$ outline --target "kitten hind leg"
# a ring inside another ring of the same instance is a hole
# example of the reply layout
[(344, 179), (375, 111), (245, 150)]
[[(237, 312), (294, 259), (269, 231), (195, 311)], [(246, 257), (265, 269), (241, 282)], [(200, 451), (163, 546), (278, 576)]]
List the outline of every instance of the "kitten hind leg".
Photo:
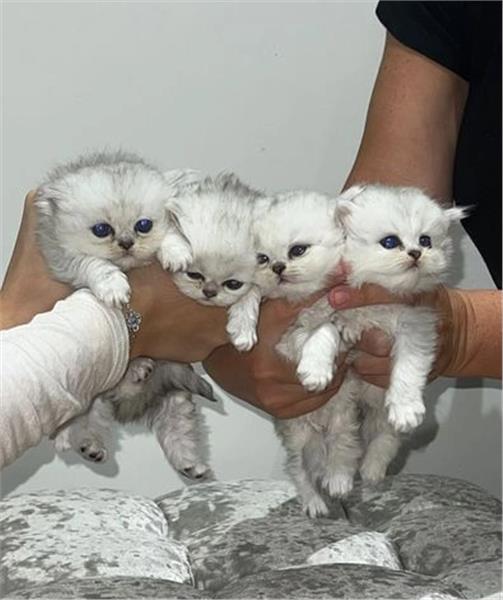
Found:
[(322, 486), (326, 489), (331, 497), (340, 497), (349, 493), (353, 487), (354, 477), (358, 469), (359, 460), (362, 454), (362, 448), (359, 433), (358, 408), (355, 399), (345, 393), (344, 386), (339, 391), (330, 401), (330, 418), (325, 439), (327, 450), (327, 456), (325, 473), (321, 481)]
[(276, 421), (276, 429), (283, 443), (287, 454), (286, 469), (295, 486), (300, 501), (304, 512), (311, 518), (319, 517), (328, 515), (329, 511), (323, 499), (317, 490), (311, 478), (306, 469), (303, 458), (303, 452), (310, 439), (309, 426), (302, 416), (301, 418), (280, 421)]
[(106, 461), (108, 457), (108, 451), (106, 445), (106, 440), (110, 437), (113, 420), (113, 413), (111, 404), (99, 397), (95, 399), (89, 411), (85, 414), (74, 419), (66, 426), (60, 429), (53, 437), (55, 447), (57, 451), (65, 451), (71, 449), (78, 453), (87, 461), (98, 463), (102, 463)]
[(365, 414), (362, 425), (362, 435), (365, 445), (365, 452), (359, 469), (363, 481), (373, 484), (377, 483), (384, 479), (388, 466), (396, 456), (401, 444), (401, 438), (389, 422), (387, 413), (384, 403), (384, 391), (374, 386), (368, 386), (365, 396), (365, 401), (370, 401), (370, 405), (365, 407)]
[(176, 391), (167, 393), (160, 406), (150, 418), (150, 424), (169, 463), (181, 474), (191, 479), (202, 479), (210, 474), (210, 468), (201, 460), (201, 429), (197, 413), (190, 393), (183, 391)]

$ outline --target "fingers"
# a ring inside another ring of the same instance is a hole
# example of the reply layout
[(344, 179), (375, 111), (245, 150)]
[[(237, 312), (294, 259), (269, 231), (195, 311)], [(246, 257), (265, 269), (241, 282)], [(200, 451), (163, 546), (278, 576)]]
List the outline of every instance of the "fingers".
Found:
[(368, 305), (398, 303), (409, 303), (413, 300), (402, 295), (393, 294), (380, 286), (373, 284), (365, 284), (360, 288), (351, 288), (345, 285), (337, 286), (329, 292), (328, 297), (330, 304), (337, 309), (345, 309)]

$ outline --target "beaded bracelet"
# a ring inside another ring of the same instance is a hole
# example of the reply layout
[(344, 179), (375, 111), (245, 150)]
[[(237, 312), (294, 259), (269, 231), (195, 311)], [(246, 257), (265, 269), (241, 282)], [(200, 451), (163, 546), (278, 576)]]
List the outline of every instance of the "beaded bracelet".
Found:
[(127, 328), (131, 339), (133, 339), (139, 330), (143, 318), (141, 314), (133, 309), (131, 307), (128, 303), (123, 308), (123, 312)]

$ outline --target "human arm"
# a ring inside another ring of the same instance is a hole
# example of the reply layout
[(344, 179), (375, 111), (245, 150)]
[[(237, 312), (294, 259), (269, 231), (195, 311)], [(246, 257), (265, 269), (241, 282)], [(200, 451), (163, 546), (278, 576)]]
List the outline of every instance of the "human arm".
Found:
[[(502, 292), (495, 290), (469, 290), (440, 287), (433, 292), (422, 294), (408, 300), (410, 304), (431, 306), (437, 311), (439, 318), (439, 337), (436, 360), (431, 376), (461, 377), (465, 378), (476, 377), (501, 378), (502, 356), (501, 342), (502, 320)], [(356, 346), (360, 353), (351, 366), (363, 379), (380, 387), (388, 387), (392, 363), (390, 354), (392, 342), (384, 333), (378, 330), (370, 330), (364, 334), (361, 340)], [(342, 310), (367, 305), (404, 302), (403, 297), (397, 297), (377, 285), (366, 285), (359, 289), (352, 289), (345, 286), (332, 290), (329, 295), (330, 303), (338, 310)]]

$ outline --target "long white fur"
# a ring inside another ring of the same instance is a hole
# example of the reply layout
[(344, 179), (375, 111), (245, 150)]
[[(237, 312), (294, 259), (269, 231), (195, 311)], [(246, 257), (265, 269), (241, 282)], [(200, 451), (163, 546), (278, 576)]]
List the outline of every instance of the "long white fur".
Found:
[[(256, 264), (253, 244), (252, 227), (253, 204), (262, 194), (246, 186), (233, 174), (223, 174), (214, 178), (208, 177), (196, 184), (181, 189), (177, 198), (169, 203), (169, 229), (163, 240), (159, 254), (159, 259), (163, 267), (173, 272), (173, 280), (182, 293), (204, 305), (228, 308), (228, 318), (227, 331), (234, 346), (240, 350), (249, 350), (257, 342), (256, 327), (261, 297), (260, 290), (254, 283)], [(235, 290), (229, 289), (223, 284), (230, 280), (236, 280), (243, 283), (242, 288)], [(186, 273), (200, 273), (202, 280), (191, 279)], [(213, 292), (213, 297), (205, 297), (204, 290)]]
[[(420, 424), (424, 413), (423, 390), (435, 356), (436, 334), (436, 317), (431, 309), (399, 305), (366, 307), (335, 313), (324, 298), (302, 313), (278, 345), (279, 352), (297, 363), (297, 372), (301, 381), (310, 390), (323, 390), (331, 380), (334, 372), (334, 359), (340, 351), (349, 349), (368, 328), (379, 327), (395, 338), (392, 354), (394, 363), (390, 386), (386, 394), (378, 388), (366, 384), (360, 386), (359, 399), (365, 409), (362, 430), (366, 451), (360, 469), (363, 478), (375, 482), (383, 478), (390, 462), (396, 456), (400, 443), (399, 432), (409, 430)], [(448, 235), (449, 224), (465, 214), (459, 209), (443, 209), (417, 189), (379, 186), (358, 186), (349, 190), (338, 199), (336, 212), (345, 234), (344, 259), (350, 265), (351, 273), (348, 283), (356, 287), (364, 283), (377, 283), (396, 293), (412, 293), (433, 289), (448, 266), (451, 250), (451, 241)], [(335, 403), (333, 419), (347, 417), (344, 386), (328, 404)], [(415, 266), (407, 252), (418, 247), (419, 235), (431, 235), (432, 248), (421, 248), (422, 254)], [(389, 234), (397, 234), (403, 241), (403, 249), (385, 250), (378, 242)], [(303, 504), (309, 514), (325, 513), (318, 497), (314, 506)], [(355, 451), (346, 452), (354, 476), (356, 470)], [(348, 476), (346, 489), (339, 487), (339, 494), (351, 490), (353, 477)], [(306, 428), (308, 419), (302, 417)], [(327, 484), (328, 490), (336, 488)]]

